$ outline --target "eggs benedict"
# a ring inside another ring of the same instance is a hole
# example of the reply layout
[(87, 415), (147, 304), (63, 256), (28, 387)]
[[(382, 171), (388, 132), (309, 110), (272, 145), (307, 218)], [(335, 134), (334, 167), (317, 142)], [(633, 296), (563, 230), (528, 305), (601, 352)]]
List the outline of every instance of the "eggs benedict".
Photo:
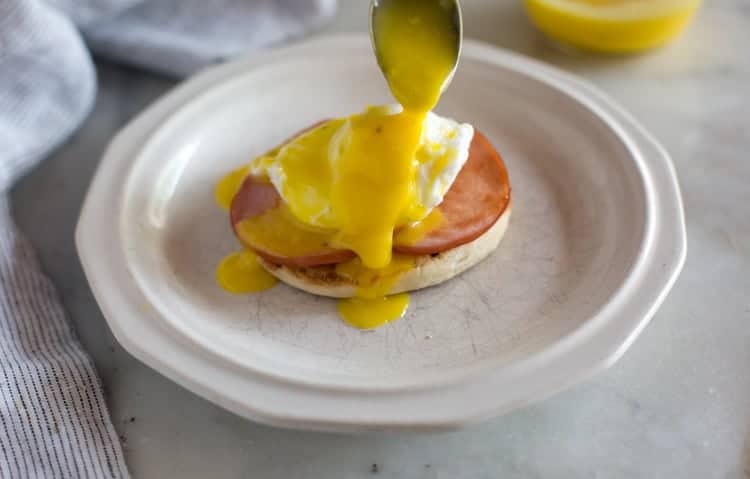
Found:
[(397, 1), (374, 23), (389, 45), (379, 49), (379, 59), (398, 105), (373, 106), (358, 114), (320, 122), (225, 177), (216, 187), (216, 202), (228, 209), (233, 232), (246, 250), (227, 257), (217, 268), (218, 283), (230, 292), (256, 292), (272, 286), (276, 278), (289, 285), (317, 295), (340, 298), (338, 309), (342, 318), (355, 327), (372, 328), (403, 316), (409, 304), (408, 292), (446, 281), (481, 261), (496, 248), (505, 231), (510, 215), (510, 186), (505, 166), (489, 140), (471, 126), (431, 113), (453, 71), (449, 50), (458, 43), (444, 36), (439, 17), (432, 14), (425, 1)]

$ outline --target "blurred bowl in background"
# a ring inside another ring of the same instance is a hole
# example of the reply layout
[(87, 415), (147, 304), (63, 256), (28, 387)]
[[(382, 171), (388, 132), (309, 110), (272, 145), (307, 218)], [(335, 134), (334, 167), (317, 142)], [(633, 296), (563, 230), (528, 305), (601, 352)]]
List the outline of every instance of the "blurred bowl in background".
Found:
[(634, 53), (663, 45), (678, 36), (690, 22), (701, 3), (701, 0), (524, 0), (526, 10), (532, 22), (549, 37), (562, 44), (584, 50), (606, 53)]

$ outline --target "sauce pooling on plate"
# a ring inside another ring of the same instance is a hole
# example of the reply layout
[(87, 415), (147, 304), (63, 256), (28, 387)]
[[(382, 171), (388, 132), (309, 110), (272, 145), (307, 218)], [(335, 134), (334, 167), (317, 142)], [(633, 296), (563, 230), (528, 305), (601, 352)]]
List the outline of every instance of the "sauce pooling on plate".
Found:
[[(408, 294), (387, 295), (403, 273), (414, 267), (414, 257), (393, 254), (395, 231), (401, 231), (400, 241), (417, 242), (431, 229), (441, 225), (440, 212), (433, 213), (436, 204), (428, 204), (418, 190), (421, 156), (430, 157), (429, 151), (442, 152), (430, 166), (429, 182), (442, 182), (440, 175), (451, 165), (457, 165), (455, 152), (439, 144), (424, 145), (427, 120), (455, 66), (458, 44), (457, 31), (450, 16), (440, 11), (437, 2), (418, 0), (382, 0), (372, 26), (377, 30), (378, 58), (393, 94), (403, 108), (375, 107), (348, 118), (328, 121), (302, 134), (274, 151), (255, 160), (248, 171), (259, 181), (267, 181), (268, 185), (257, 184), (252, 191), (260, 203), (267, 200), (270, 208), (262, 214), (249, 214), (234, 226), (239, 236), (283, 256), (302, 257), (314, 251), (344, 251), (351, 255), (347, 261), (333, 261), (337, 273), (357, 285), (355, 298), (340, 300), (338, 310), (344, 320), (358, 328), (373, 328), (402, 317), (408, 306)], [(238, 192), (245, 173), (237, 171), (220, 182), (216, 190), (217, 201), (224, 206)], [(464, 138), (465, 162), (474, 129), (449, 131), (441, 127), (447, 142), (459, 137)], [(225, 272), (219, 281), (227, 290), (239, 290), (233, 283), (245, 280)], [(259, 271), (247, 272), (255, 277), (253, 284), (264, 283), (258, 279)], [(446, 184), (440, 189), (444, 195), (450, 185)], [(449, 180), (455, 179), (462, 162)]]
[(336, 272), (340, 275), (354, 280), (358, 286), (355, 298), (339, 300), (338, 311), (342, 318), (351, 325), (361, 329), (371, 329), (400, 318), (405, 314), (409, 304), (409, 295), (404, 293), (387, 296), (389, 292), (396, 283), (401, 275), (414, 267), (415, 261), (413, 257), (402, 255), (394, 255), (386, 267), (374, 270), (364, 266), (359, 258), (354, 259), (336, 266)]
[(217, 280), (220, 286), (227, 291), (237, 294), (259, 292), (269, 289), (275, 285), (277, 281), (275, 277), (266, 271), (260, 264), (256, 255), (252, 251), (247, 250), (235, 253), (229, 255), (223, 259), (217, 268), (216, 273)]

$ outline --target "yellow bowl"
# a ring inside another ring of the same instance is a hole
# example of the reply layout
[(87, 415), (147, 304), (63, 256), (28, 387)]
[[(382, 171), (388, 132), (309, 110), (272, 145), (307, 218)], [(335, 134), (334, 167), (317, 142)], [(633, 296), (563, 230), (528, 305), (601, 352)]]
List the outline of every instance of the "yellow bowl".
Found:
[(544, 33), (560, 43), (586, 50), (609, 53), (630, 53), (661, 46), (676, 37), (688, 24), (700, 5), (701, 0), (524, 0), (526, 10), (533, 23)]

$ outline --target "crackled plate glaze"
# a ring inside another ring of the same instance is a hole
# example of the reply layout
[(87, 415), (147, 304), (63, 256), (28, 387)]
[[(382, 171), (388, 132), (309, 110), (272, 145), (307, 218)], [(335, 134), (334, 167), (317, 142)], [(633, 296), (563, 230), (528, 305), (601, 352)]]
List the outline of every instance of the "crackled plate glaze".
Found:
[(262, 294), (237, 296), (223, 292), (214, 281), (214, 267), (224, 255), (238, 248), (224, 212), (215, 207), (211, 191), (218, 178), (312, 122), (390, 100), (365, 36), (338, 36), (261, 54), (208, 70), (178, 87), (125, 127), (112, 142), (91, 185), (77, 229), (77, 248), (91, 287), (116, 337), (133, 355), (189, 389), (243, 416), (280, 426), (332, 430), (445, 429), (486, 418), (538, 400), (583, 379), (617, 360), (647, 323), (673, 283), (683, 263), (686, 249), (682, 205), (674, 172), (667, 154), (632, 118), (588, 84), (540, 63), (485, 45), (467, 41), (457, 75), (437, 110), (440, 114), (471, 123), (486, 134), (504, 157), (510, 173), (515, 208), (509, 230), (497, 251), (480, 265), (447, 283), (415, 294), (406, 318), (373, 331), (354, 330), (338, 319), (334, 302), (281, 286)]

